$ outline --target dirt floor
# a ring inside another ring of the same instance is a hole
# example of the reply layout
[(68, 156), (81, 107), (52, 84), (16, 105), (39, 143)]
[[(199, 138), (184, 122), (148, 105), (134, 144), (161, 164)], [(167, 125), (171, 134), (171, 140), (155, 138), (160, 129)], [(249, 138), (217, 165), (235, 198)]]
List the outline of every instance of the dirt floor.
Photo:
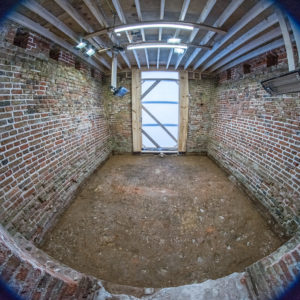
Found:
[(230, 180), (227, 175), (208, 158), (200, 156), (168, 156), (163, 158), (153, 155), (145, 156), (115, 155), (91, 176), (68, 210), (64, 214), (52, 232), (48, 234), (42, 249), (60, 261), (82, 272), (93, 275), (104, 280), (126, 285), (145, 287), (165, 287), (200, 282), (221, 277), (236, 271), (241, 271), (247, 266), (278, 248), (284, 241), (271, 230), (269, 222), (263, 218), (249, 198)]

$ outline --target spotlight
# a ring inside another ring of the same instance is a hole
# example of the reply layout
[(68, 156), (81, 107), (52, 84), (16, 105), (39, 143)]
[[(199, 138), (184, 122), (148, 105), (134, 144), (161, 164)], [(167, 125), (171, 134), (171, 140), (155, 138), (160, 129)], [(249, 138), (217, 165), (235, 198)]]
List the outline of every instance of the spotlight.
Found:
[(89, 48), (85, 53), (86, 55), (91, 56), (95, 54), (95, 50), (93, 48)]
[(78, 49), (82, 49), (87, 46), (87, 43), (83, 41), (80, 41), (75, 47)]
[(183, 54), (185, 50), (182, 48), (175, 48), (174, 51), (176, 54)]
[(169, 43), (175, 44), (179, 44), (181, 41), (181, 39), (179, 38), (170, 38), (166, 41)]

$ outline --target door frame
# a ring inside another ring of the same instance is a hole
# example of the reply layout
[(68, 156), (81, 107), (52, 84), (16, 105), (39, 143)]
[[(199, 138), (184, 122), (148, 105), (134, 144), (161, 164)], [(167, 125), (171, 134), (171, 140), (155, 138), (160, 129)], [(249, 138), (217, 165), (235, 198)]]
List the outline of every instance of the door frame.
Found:
[[(133, 152), (142, 152), (142, 115), (141, 92), (141, 70), (137, 69), (132, 69), (132, 130), (133, 148)], [(179, 71), (179, 107), (178, 140), (178, 152), (182, 153), (186, 152), (187, 135), (188, 129), (188, 118), (189, 98), (188, 71)]]

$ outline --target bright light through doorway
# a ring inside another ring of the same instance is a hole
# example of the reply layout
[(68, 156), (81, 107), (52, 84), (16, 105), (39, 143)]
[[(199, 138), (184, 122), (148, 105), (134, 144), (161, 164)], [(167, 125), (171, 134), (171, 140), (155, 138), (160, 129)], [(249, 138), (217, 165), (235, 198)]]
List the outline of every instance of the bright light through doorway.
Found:
[(142, 95), (141, 99), (142, 105), (142, 143), (144, 151), (177, 151), (178, 147), (178, 132), (179, 110), (179, 76), (178, 72), (154, 71), (146, 71), (141, 73), (142, 85)]

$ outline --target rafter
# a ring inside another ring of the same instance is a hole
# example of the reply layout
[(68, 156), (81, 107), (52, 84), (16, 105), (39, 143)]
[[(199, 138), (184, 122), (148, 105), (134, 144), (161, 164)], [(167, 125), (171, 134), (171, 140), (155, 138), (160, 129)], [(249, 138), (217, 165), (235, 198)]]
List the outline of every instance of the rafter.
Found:
[[(104, 16), (101, 11), (97, 5), (94, 0), (83, 0), (85, 4), (101, 26), (106, 27), (108, 27), (108, 24)], [(131, 65), (128, 58), (125, 53), (121, 53), (123, 52), (120, 53), (123, 59), (129, 68), (131, 67)], [(109, 37), (113, 44), (117, 44), (117, 42), (113, 35), (112, 35), (108, 33), (108, 37)], [(122, 68), (122, 67), (118, 62), (118, 66), (121, 70)]]
[[(187, 13), (190, 2), (190, 0), (184, 0), (184, 1), (179, 18), (179, 21), (184, 21), (186, 14)], [(168, 60), (167, 59), (166, 69), (168, 69), (170, 62), (174, 51), (172, 48), (169, 53)], [(179, 28), (178, 30), (177, 28), (174, 35), (175, 38), (177, 38), (180, 32)]]
[(268, 32), (256, 39), (247, 44), (231, 54), (224, 59), (220, 61), (213, 68), (209, 69), (210, 72), (216, 70), (234, 60), (240, 56), (247, 53), (248, 52), (257, 48), (262, 45), (275, 39), (281, 36), (281, 31), (279, 27)]
[[(85, 20), (70, 3), (66, 0), (54, 0), (58, 5), (74, 19), (86, 32), (90, 33), (94, 31), (91, 25), (88, 24)], [(100, 37), (95, 37), (93, 38), (97, 44), (103, 48), (107, 47)], [(108, 54), (111, 58), (111, 53), (107, 53)]]
[[(28, 9), (35, 13), (44, 19), (62, 32), (67, 36), (77, 43), (80, 39), (78, 35), (74, 32), (67, 26), (61, 21), (42, 6), (34, 0), (24, 1), (23, 5)], [(103, 57), (95, 56), (95, 58), (99, 61), (106, 67), (110, 70), (110, 66), (109, 64)]]
[[(272, 5), (271, 1), (267, 1), (263, 0), (261, 1), (260, 1), (255, 5), (234, 25), (231, 28), (228, 32), (220, 41), (215, 44), (211, 50), (206, 52), (195, 64), (193, 68), (194, 70), (196, 69), (206, 61), (223, 45), (248, 24), (259, 15)], [(201, 68), (201, 72), (202, 71), (206, 70), (206, 68)]]
[[(57, 4), (75, 20), (86, 32), (92, 32), (93, 28), (84, 20), (73, 6), (71, 6), (69, 2), (65, 0), (54, 0)], [(96, 37), (92, 39), (88, 39), (91, 44), (93, 44), (94, 47), (98, 48), (99, 44), (102, 47), (106, 47), (105, 43), (98, 37)], [(98, 59), (102, 61), (105, 60), (105, 64), (108, 69), (112, 69), (109, 63), (102, 57), (98, 57)], [(111, 53), (107, 52), (107, 56), (111, 57), (112, 55)]]
[(88, 57), (85, 56), (80, 53), (70, 44), (50, 31), (39, 24), (31, 20), (25, 16), (20, 14), (16, 12), (14, 12), (8, 16), (9, 19), (35, 32), (48, 39), (66, 49), (75, 55), (80, 57), (82, 59), (96, 68), (102, 71), (104, 71), (92, 58)]
[[(207, 68), (210, 71), (214, 71), (219, 65), (213, 66), (214, 64), (215, 64), (220, 60), (227, 55), (259, 34), (263, 32), (277, 23), (278, 23), (278, 19), (276, 15), (272, 14), (271, 16), (259, 23), (251, 29), (244, 34), (239, 38), (235, 40), (223, 50), (215, 56), (206, 64), (203, 67)], [(267, 41), (271, 41), (269, 40), (267, 34), (266, 34)], [(276, 36), (276, 37), (280, 35), (280, 29), (279, 31), (279, 35)], [(278, 33), (278, 28), (276, 32)], [(214, 67), (208, 68), (211, 66), (212, 66)], [(226, 57), (225, 60), (227, 59)]]
[[(160, 20), (163, 20), (164, 18), (164, 12), (165, 4), (165, 0), (161, 0), (160, 7)], [(159, 69), (160, 52), (160, 49), (158, 49), (157, 52), (157, 69)], [(159, 28), (158, 40), (161, 41), (162, 37), (162, 28)]]
[[(236, 10), (244, 1), (245, 0), (232, 0), (228, 6), (226, 8), (221, 15), (215, 22), (213, 26), (222, 26), (230, 17)], [(201, 50), (202, 49), (195, 49), (187, 61), (184, 66), (184, 70), (185, 68), (186, 70), (193, 60), (194, 60)], [(212, 38), (215, 34), (215, 32), (209, 31), (204, 37), (199, 44), (203, 45), (207, 44)]]
[(284, 45), (284, 41), (282, 38), (272, 42), (253, 51), (239, 58), (224, 66), (217, 71), (217, 73), (219, 73), (235, 66), (241, 63), (242, 63), (267, 52), (280, 47)]
[[(119, 0), (112, 0), (112, 2), (115, 8), (119, 18), (123, 24), (127, 24), (127, 21), (121, 6), (119, 2)], [(135, 50), (133, 50), (133, 52), (138, 68), (140, 68), (140, 64), (139, 59)], [(129, 43), (133, 42), (132, 41), (131, 37), (129, 35), (127, 31), (126, 34)]]
[(291, 39), (287, 25), (285, 17), (281, 11), (277, 8), (276, 10), (276, 14), (278, 18), (284, 41), (287, 55), (288, 61), (289, 71), (291, 71), (295, 70), (295, 61), (294, 57), (293, 48), (292, 44)]
[[(196, 22), (197, 23), (204, 23), (209, 14), (214, 6), (216, 2), (216, 0), (208, 0), (199, 17)], [(194, 39), (199, 31), (198, 27), (197, 29), (196, 27), (191, 33), (188, 39), (188, 43), (192, 43)], [(186, 53), (185, 51), (183, 54), (178, 57), (175, 67), (176, 70)]]
[[(142, 21), (142, 16), (140, 4), (139, 0), (135, 0), (135, 4), (139, 20)], [(145, 53), (146, 61), (148, 69), (149, 69), (149, 62), (148, 53), (147, 49), (144, 49)], [(146, 41), (145, 35), (145, 32), (143, 28), (141, 31), (143, 43), (144, 42)]]

